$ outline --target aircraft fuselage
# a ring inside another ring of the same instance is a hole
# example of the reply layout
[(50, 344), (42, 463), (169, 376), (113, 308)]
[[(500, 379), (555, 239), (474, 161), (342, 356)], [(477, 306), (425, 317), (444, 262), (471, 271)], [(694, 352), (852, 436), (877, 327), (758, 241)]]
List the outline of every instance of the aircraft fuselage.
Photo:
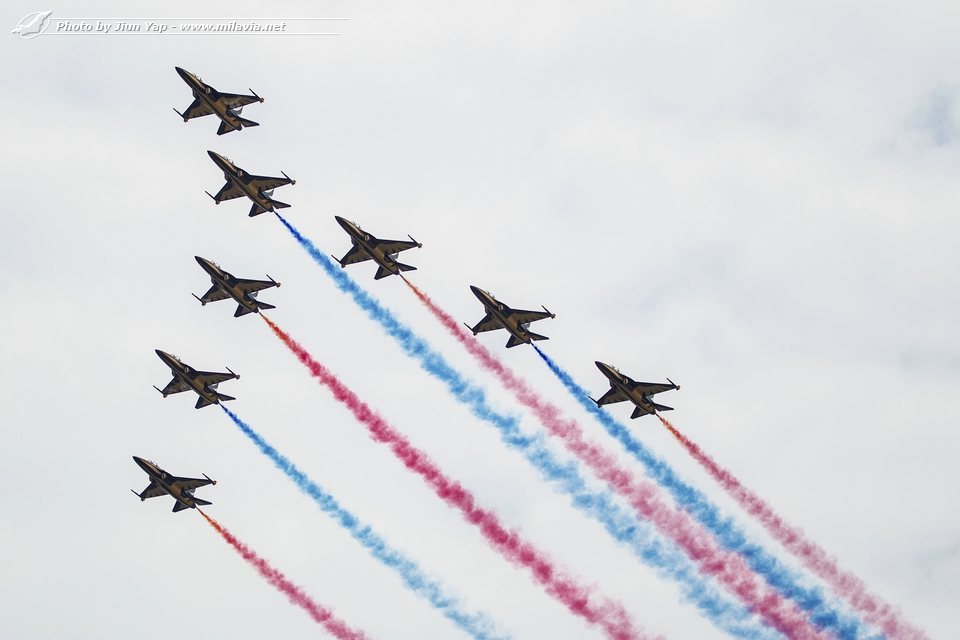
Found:
[(207, 152), (213, 160), (222, 171), (225, 179), (233, 185), (240, 189), (248, 199), (267, 211), (271, 212), (275, 211), (274, 202), (252, 183), (250, 175), (242, 169), (236, 166), (226, 158), (212, 151)]
[(241, 290), (238, 279), (228, 272), (224, 271), (208, 260), (196, 256), (197, 261), (201, 266), (210, 276), (212, 284), (216, 285), (228, 294), (237, 303), (251, 312), (258, 313), (259, 309), (255, 301)]
[(156, 349), (157, 354), (160, 358), (170, 369), (172, 376), (181, 382), (185, 383), (195, 392), (210, 403), (219, 404), (220, 402), (218, 395), (212, 388), (198, 379), (197, 371), (188, 365), (179, 361), (172, 355)]
[(196, 503), (193, 495), (190, 490), (183, 490), (173, 482), (175, 478), (151, 462), (133, 455), (134, 460), (149, 477), (151, 481), (155, 483), (173, 498), (184, 505), (189, 508), (196, 508)]
[(388, 254), (380, 247), (373, 242), (374, 238), (369, 233), (365, 232), (353, 223), (339, 216), (335, 216), (335, 218), (342, 228), (348, 233), (354, 246), (358, 247), (364, 252), (371, 257), (372, 260), (392, 275), (397, 275), (400, 273), (393, 255)]
[(482, 303), (486, 311), (512, 335), (518, 340), (529, 345), (532, 341), (528, 331), (527, 326), (518, 322), (512, 313), (513, 309), (501, 302), (497, 300), (487, 292), (472, 285), (471, 289), (474, 294)]
[(243, 128), (242, 120), (233, 109), (228, 108), (222, 100), (219, 92), (211, 86), (205, 83), (194, 75), (180, 68), (176, 68), (177, 72), (190, 88), (195, 98), (205, 104), (213, 111), (215, 115), (234, 129), (239, 130)]

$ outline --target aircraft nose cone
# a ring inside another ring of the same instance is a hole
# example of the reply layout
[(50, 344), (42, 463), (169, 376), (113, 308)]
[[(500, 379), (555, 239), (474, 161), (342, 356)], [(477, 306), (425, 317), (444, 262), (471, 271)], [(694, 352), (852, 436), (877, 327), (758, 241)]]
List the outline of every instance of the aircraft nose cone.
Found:
[(212, 160), (216, 161), (220, 158), (219, 154), (216, 153), (210, 150), (209, 149), (207, 153)]
[(187, 73), (184, 69), (175, 66), (176, 71), (181, 77), (182, 78), (186, 79), (187, 75)]
[(471, 290), (474, 294), (475, 295), (479, 297), (482, 290), (477, 287), (473, 285), (469, 285)]
[(212, 263), (208, 260), (199, 256), (195, 256), (195, 260), (203, 267), (205, 268), (209, 266), (211, 266)]
[(349, 228), (349, 222), (344, 218), (339, 216), (335, 216), (335, 219), (342, 228), (347, 229)]
[(603, 372), (607, 371), (611, 368), (606, 364), (599, 361), (595, 361), (595, 365)]
[(137, 465), (143, 469), (146, 469), (146, 462), (145, 460), (141, 458), (136, 456), (132, 456)]

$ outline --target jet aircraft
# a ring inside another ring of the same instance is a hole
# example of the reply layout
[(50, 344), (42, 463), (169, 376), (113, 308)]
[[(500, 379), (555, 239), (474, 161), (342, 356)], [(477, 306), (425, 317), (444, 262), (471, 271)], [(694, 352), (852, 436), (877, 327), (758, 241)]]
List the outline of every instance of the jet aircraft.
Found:
[(209, 156), (222, 171), (227, 182), (215, 196), (207, 193), (216, 203), (245, 196), (251, 200), (253, 204), (248, 216), (252, 217), (279, 208), (287, 208), (291, 205), (271, 199), (275, 188), (289, 184), (297, 183), (281, 171), (284, 178), (253, 175), (234, 165), (232, 161), (212, 151), (208, 151)]
[(635, 419), (643, 415), (654, 414), (658, 411), (666, 411), (673, 410), (673, 408), (657, 404), (651, 399), (654, 394), (681, 388), (668, 379), (668, 383), (654, 383), (638, 382), (621, 373), (616, 368), (596, 360), (595, 364), (598, 368), (607, 378), (611, 387), (599, 400), (594, 400), (598, 406), (626, 401), (630, 401), (636, 406), (630, 418)]
[(165, 398), (169, 395), (191, 390), (197, 393), (199, 397), (195, 407), (197, 409), (213, 404), (218, 404), (222, 401), (228, 401), (236, 398), (220, 393), (216, 390), (220, 382), (232, 379), (237, 379), (241, 377), (228, 369), (229, 373), (222, 373), (198, 371), (181, 361), (176, 356), (156, 349), (157, 356), (170, 368), (173, 378), (163, 390), (157, 389)]
[(251, 313), (258, 313), (262, 309), (273, 309), (275, 306), (257, 300), (257, 291), (273, 287), (280, 287), (280, 283), (276, 282), (268, 274), (269, 281), (243, 279), (237, 278), (214, 263), (196, 255), (195, 258), (202, 268), (210, 275), (212, 286), (201, 298), (194, 295), (204, 306), (209, 302), (214, 302), (231, 298), (239, 304), (234, 315), (238, 317)]
[(130, 490), (143, 501), (147, 499), (165, 495), (169, 495), (175, 499), (173, 513), (189, 508), (195, 508), (199, 505), (211, 505), (211, 502), (197, 498), (193, 494), (194, 490), (199, 487), (218, 483), (204, 474), (204, 479), (183, 478), (169, 474), (154, 463), (133, 455), (134, 461), (147, 473), (150, 479), (150, 484), (140, 493)]
[(491, 294), (475, 286), (470, 286), (471, 290), (484, 306), (486, 314), (477, 325), (472, 328), (466, 325), (473, 332), (474, 336), (481, 332), (496, 330), (502, 328), (506, 330), (512, 335), (506, 344), (506, 348), (512, 348), (522, 343), (529, 344), (533, 341), (546, 340), (550, 338), (529, 331), (529, 323), (548, 318), (555, 318), (555, 314), (548, 311), (544, 306), (544, 312), (513, 309), (498, 300)]
[(175, 67), (177, 72), (190, 88), (195, 99), (183, 114), (174, 109), (187, 123), (190, 119), (206, 116), (212, 114), (216, 115), (221, 121), (217, 134), (222, 135), (229, 132), (238, 131), (245, 127), (254, 127), (260, 125), (256, 122), (240, 117), (243, 106), (256, 102), (262, 103), (264, 100), (251, 90), (252, 95), (246, 95), (222, 93), (202, 81), (199, 77), (179, 67)]
[(408, 249), (423, 247), (409, 235), (410, 241), (381, 240), (362, 230), (357, 224), (335, 215), (336, 220), (349, 235), (354, 246), (338, 261), (342, 269), (349, 264), (372, 260), (380, 266), (374, 278), (378, 280), (389, 275), (397, 275), (402, 271), (413, 271), (415, 267), (398, 262), (397, 257), (400, 252)]

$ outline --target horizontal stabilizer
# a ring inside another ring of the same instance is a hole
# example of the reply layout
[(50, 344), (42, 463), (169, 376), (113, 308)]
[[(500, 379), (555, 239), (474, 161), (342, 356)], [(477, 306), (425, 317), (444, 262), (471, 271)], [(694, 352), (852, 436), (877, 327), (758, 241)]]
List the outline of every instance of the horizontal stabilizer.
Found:
[(645, 409), (641, 407), (637, 406), (631, 415), (631, 419), (635, 419), (645, 415), (649, 415), (651, 413)]
[(506, 344), (506, 348), (512, 348), (521, 344), (524, 342), (512, 334), (511, 336)]
[(177, 500), (172, 510), (174, 513), (190, 508), (185, 504)]
[(259, 123), (243, 118), (238, 118), (238, 119), (243, 127), (254, 127), (259, 126)]
[(407, 272), (410, 271), (417, 270), (417, 268), (412, 266), (397, 262), (394, 262), (395, 266), (401, 271)]
[(224, 394), (215, 392), (217, 399), (221, 401), (226, 401), (235, 400), (235, 398), (231, 396)]
[(267, 212), (267, 210), (258, 204), (254, 203), (251, 208), (249, 213), (249, 217), (253, 217), (261, 214)]
[(217, 135), (223, 135), (230, 132), (238, 130), (234, 126), (230, 125), (226, 120), (222, 120), (217, 132)]
[(271, 309), (275, 309), (276, 307), (275, 306), (270, 304), (257, 301), (257, 307), (262, 310)]
[(234, 317), (240, 317), (248, 314), (253, 312), (246, 307), (242, 305), (238, 305), (238, 306), (235, 312)]
[(211, 505), (213, 503), (212, 502), (201, 499), (194, 497), (193, 499), (196, 505), (201, 506)]
[(662, 405), (660, 405), (655, 403), (651, 403), (652, 406), (658, 411), (672, 411), (673, 409), (674, 408)]
[(534, 341), (548, 340), (549, 338), (545, 336), (531, 332), (527, 331), (528, 335), (531, 340)]

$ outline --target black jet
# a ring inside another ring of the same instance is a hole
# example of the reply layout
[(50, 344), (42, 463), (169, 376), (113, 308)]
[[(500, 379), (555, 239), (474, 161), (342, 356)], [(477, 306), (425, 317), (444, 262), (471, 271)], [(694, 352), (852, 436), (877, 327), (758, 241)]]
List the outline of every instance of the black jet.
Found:
[(491, 294), (475, 286), (470, 286), (471, 290), (484, 306), (487, 314), (473, 328), (469, 327), (475, 336), (479, 333), (504, 328), (512, 335), (506, 344), (507, 349), (522, 344), (529, 344), (533, 341), (546, 340), (550, 338), (529, 331), (529, 323), (548, 318), (555, 318), (555, 314), (548, 311), (544, 306), (544, 312), (513, 309), (498, 300)]
[(140, 493), (130, 490), (143, 501), (147, 499), (165, 495), (169, 495), (175, 499), (175, 504), (172, 511), (177, 512), (189, 508), (195, 508), (199, 505), (211, 505), (211, 502), (196, 497), (192, 494), (197, 487), (218, 484), (203, 473), (205, 479), (184, 478), (171, 475), (152, 462), (133, 455), (134, 461), (147, 473), (150, 479), (149, 485)]
[(295, 180), (291, 179), (282, 171), (284, 178), (253, 175), (236, 166), (232, 161), (225, 157), (212, 151), (207, 151), (210, 157), (223, 173), (226, 183), (215, 196), (207, 193), (218, 205), (223, 201), (243, 197), (250, 199), (253, 204), (248, 216), (252, 217), (267, 212), (271, 212), (281, 208), (287, 208), (291, 205), (271, 199), (275, 188), (289, 184), (296, 184)]
[(655, 403), (652, 399), (653, 395), (670, 390), (681, 388), (668, 379), (668, 383), (654, 383), (638, 382), (621, 373), (616, 368), (596, 360), (595, 364), (598, 368), (607, 378), (611, 387), (599, 400), (594, 400), (598, 406), (626, 401), (630, 401), (636, 406), (630, 418), (635, 419), (644, 415), (652, 415), (659, 411), (669, 411), (673, 408)]
[(217, 264), (198, 256), (194, 257), (211, 278), (212, 286), (202, 297), (195, 296), (204, 306), (208, 303), (232, 298), (238, 305), (234, 316), (238, 317), (251, 313), (258, 313), (262, 309), (274, 309), (275, 306), (257, 300), (257, 291), (273, 287), (280, 287), (280, 284), (267, 275), (268, 281), (244, 279), (238, 278), (222, 269)]
[(334, 217), (340, 225), (350, 236), (353, 246), (341, 259), (337, 259), (342, 269), (347, 265), (372, 260), (379, 266), (374, 278), (378, 280), (390, 275), (397, 275), (402, 271), (410, 271), (417, 268), (397, 261), (398, 253), (413, 248), (419, 248), (423, 245), (409, 236), (410, 241), (385, 240), (379, 239), (369, 233), (362, 230), (358, 225), (339, 216)]
[(243, 106), (256, 102), (263, 103), (263, 99), (250, 89), (252, 95), (244, 95), (219, 92), (211, 86), (203, 82), (200, 77), (176, 66), (176, 71), (190, 88), (195, 99), (183, 114), (174, 109), (187, 123), (191, 119), (214, 114), (222, 121), (216, 134), (221, 135), (248, 127), (260, 126), (257, 122), (245, 119), (240, 116)]
[(156, 349), (157, 356), (170, 368), (173, 378), (163, 390), (157, 389), (165, 398), (169, 395), (193, 390), (199, 397), (195, 407), (197, 409), (213, 404), (218, 404), (222, 401), (234, 400), (236, 398), (220, 393), (216, 390), (221, 381), (241, 378), (227, 367), (228, 373), (198, 371), (183, 362), (176, 356)]

